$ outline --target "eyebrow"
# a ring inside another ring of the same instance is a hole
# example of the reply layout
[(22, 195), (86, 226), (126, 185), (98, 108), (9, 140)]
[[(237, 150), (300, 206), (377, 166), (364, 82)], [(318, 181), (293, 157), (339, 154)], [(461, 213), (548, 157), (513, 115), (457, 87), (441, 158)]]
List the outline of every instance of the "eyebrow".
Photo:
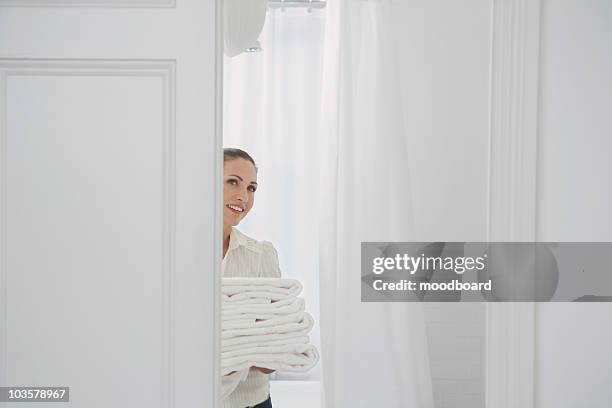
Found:
[[(244, 181), (243, 178), (238, 175), (234, 174), (230, 174), (229, 176), (228, 174), (228, 177), (233, 176), (237, 178), (241, 181)], [(252, 181), (249, 184), (259, 185), (257, 184), (259, 183)]]

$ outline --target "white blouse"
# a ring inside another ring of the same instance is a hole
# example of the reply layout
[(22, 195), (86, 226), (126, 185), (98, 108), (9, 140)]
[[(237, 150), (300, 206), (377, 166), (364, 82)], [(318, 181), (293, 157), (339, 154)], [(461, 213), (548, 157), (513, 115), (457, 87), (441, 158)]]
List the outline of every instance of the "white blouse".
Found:
[(228, 250), (222, 262), (223, 277), (281, 277), (277, 253), (275, 249), (271, 243), (267, 241), (258, 241), (245, 235), (235, 228), (232, 228)]
[[(267, 241), (258, 241), (245, 235), (235, 228), (232, 228), (228, 250), (222, 261), (223, 277), (281, 277), (277, 252), (271, 243)], [(265, 374), (258, 370), (251, 368), (247, 377), (223, 402), (223, 408), (243, 408), (258, 404), (266, 400), (269, 394), (269, 375)]]

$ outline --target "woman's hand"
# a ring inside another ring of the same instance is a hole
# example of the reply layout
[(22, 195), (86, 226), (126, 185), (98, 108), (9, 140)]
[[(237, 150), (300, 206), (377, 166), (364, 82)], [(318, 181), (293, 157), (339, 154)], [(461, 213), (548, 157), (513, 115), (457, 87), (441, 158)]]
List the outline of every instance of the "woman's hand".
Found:
[(252, 366), (256, 369), (265, 374), (269, 374), (275, 371), (275, 370), (270, 369), (266, 368)]

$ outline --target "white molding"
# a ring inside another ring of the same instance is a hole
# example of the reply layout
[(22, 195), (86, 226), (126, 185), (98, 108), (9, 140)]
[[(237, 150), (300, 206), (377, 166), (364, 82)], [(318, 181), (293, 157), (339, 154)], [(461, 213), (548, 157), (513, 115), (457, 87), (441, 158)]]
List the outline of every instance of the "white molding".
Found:
[[(175, 204), (176, 198), (175, 127), (175, 97), (176, 93), (175, 76), (175, 62), (168, 60), (81, 60), (23, 59), (0, 59), (0, 160), (0, 224), (1, 228), (0, 243), (0, 294), (6, 295), (6, 236), (5, 227), (7, 218), (6, 209), (6, 125), (7, 119), (6, 84), (9, 77), (28, 76), (44, 77), (49, 76), (68, 76), (72, 77), (93, 76), (120, 77), (151, 77), (160, 78), (163, 98), (162, 121), (162, 154), (163, 168), (161, 181), (163, 217), (162, 226), (162, 310), (161, 317), (162, 325), (161, 386), (160, 395), (163, 407), (174, 408), (175, 336), (175, 235), (176, 227)], [(0, 380), (5, 384), (7, 377), (7, 311), (6, 296), (0, 296)]]
[(0, 7), (64, 7), (107, 8), (176, 8), (176, 0), (0, 0)]
[[(540, 19), (541, 0), (493, 0), (492, 15), (490, 129), (488, 232), (489, 241), (534, 241), (536, 237), (536, 201), (538, 94)], [(486, 404), (488, 408), (534, 408), (535, 307), (533, 303), (487, 303)]]
[(7, 220), (6, 215), (6, 209), (7, 205), (6, 196), (6, 179), (7, 169), (6, 165), (7, 161), (6, 152), (6, 92), (7, 88), (6, 79), (6, 75), (0, 67), (0, 384), (6, 385), (8, 377), (8, 352), (7, 347), (8, 335), (7, 318), (8, 320), (7, 307), (7, 287), (6, 267), (7, 269), (6, 256), (7, 252), (6, 229)]
[(162, 133), (163, 177), (162, 183), (163, 215), (163, 240), (162, 244), (163, 278), (162, 287), (164, 288), (162, 309), (164, 313), (162, 345), (164, 352), (162, 374), (162, 404), (169, 408), (174, 407), (175, 395), (175, 386), (174, 382), (175, 376), (175, 311), (176, 241), (176, 150), (175, 146), (176, 142), (176, 71), (174, 62), (166, 62), (165, 72), (161, 73), (163, 92), (162, 101), (163, 105), (162, 116), (162, 123), (163, 129)]
[(160, 77), (165, 82), (171, 82), (174, 88), (174, 61), (166, 60), (114, 60), (92, 59), (49, 59), (27, 58), (0, 58), (0, 69), (7, 77), (14, 76), (119, 76)]
[(486, 408), (534, 408), (534, 381), (535, 337), (535, 312), (534, 303), (488, 303), (486, 311), (486, 323), (487, 327), (486, 340)]
[(537, 147), (539, 46), (539, 26), (540, 0), (493, 0), (491, 69), (490, 156), (489, 239), (493, 241), (531, 241), (535, 239)]
[(223, 23), (223, 0), (215, 0), (215, 67), (214, 71), (215, 79), (215, 110), (214, 114), (215, 126), (214, 138), (215, 154), (214, 178), (215, 182), (214, 201), (217, 205), (215, 206), (213, 227), (215, 236), (219, 238), (214, 241), (215, 266), (213, 271), (215, 288), (213, 302), (213, 363), (213, 408), (218, 408), (222, 407), (221, 400), (221, 289), (223, 247), (221, 238), (223, 230), (223, 208), (222, 204), (223, 190), (221, 181), (223, 177), (223, 79), (224, 43), (223, 34), (224, 30)]

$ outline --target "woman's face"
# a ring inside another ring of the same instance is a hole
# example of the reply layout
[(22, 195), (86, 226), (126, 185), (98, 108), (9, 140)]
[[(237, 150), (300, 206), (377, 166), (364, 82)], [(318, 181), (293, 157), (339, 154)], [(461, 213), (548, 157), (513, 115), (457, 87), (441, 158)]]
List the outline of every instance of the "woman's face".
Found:
[(237, 225), (248, 213), (253, 206), (257, 184), (257, 174), (254, 166), (250, 161), (240, 158), (224, 161), (224, 196), (223, 200), (224, 206), (224, 227), (229, 227)]

